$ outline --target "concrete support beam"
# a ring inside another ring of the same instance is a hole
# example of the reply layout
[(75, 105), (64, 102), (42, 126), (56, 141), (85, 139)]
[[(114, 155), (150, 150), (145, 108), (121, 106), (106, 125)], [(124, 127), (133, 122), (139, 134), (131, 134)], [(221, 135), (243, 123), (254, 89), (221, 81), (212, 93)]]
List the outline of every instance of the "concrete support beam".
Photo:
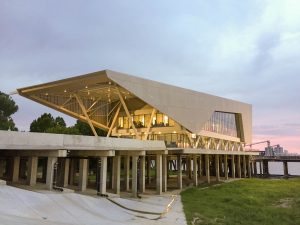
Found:
[(124, 170), (125, 182), (125, 191), (129, 191), (130, 187), (130, 156), (124, 156), (124, 168), (125, 172)]
[(140, 167), (139, 172), (140, 170), (139, 179), (139, 191), (140, 193), (144, 193), (145, 191), (145, 156), (140, 156)]
[(233, 179), (234, 177), (235, 179), (235, 171), (236, 173), (235, 169), (236, 171), (235, 167), (236, 169), (235, 160), (235, 155), (232, 155), (231, 158), (232, 158), (231, 161), (231, 171), (232, 175), (231, 173)]
[(101, 195), (105, 195), (106, 193), (106, 188), (107, 172), (107, 158), (106, 156), (102, 156), (101, 159), (100, 177), (100, 181), (99, 184), (100, 182), (99, 193)]
[(193, 158), (193, 180), (194, 186), (198, 186), (198, 169), (197, 160), (198, 162), (197, 158), (198, 159), (197, 155), (194, 155)]
[(28, 166), (27, 170), (28, 168), (27, 175), (27, 184), (30, 186), (34, 186), (36, 184), (37, 172), (38, 161), (38, 157), (34, 156), (32, 156), (28, 158)]
[(243, 164), (242, 162), (243, 166), (243, 177), (246, 178), (247, 176), (247, 166), (246, 157), (247, 156), (243, 155)]
[(177, 183), (178, 189), (182, 189), (183, 185), (182, 187), (182, 157), (183, 156), (179, 155), (177, 157)]
[(114, 184), (113, 189), (115, 193), (116, 194), (120, 194), (120, 170), (121, 160), (121, 156), (117, 155), (113, 157), (113, 181), (114, 179), (113, 186)]
[(63, 179), (63, 187), (67, 187), (68, 185), (69, 176), (70, 160), (69, 158), (65, 158), (64, 164)]
[(47, 166), (46, 183), (47, 189), (50, 190), (53, 188), (54, 178), (54, 170), (55, 164), (57, 161), (57, 157), (48, 157), (47, 160)]
[(219, 155), (215, 155), (215, 167), (216, 177), (216, 181), (220, 181), (220, 167), (219, 164), (220, 166), (219, 161)]
[(228, 180), (228, 155), (224, 155), (224, 172), (225, 180)]
[(156, 154), (156, 193), (159, 195), (163, 194), (162, 193), (162, 155), (158, 154), (157, 156)]
[(207, 183), (210, 184), (210, 159), (209, 154), (206, 154), (205, 157), (205, 163), (206, 177)]
[(165, 192), (167, 191), (167, 186), (168, 170), (168, 160), (167, 155), (162, 155), (162, 191)]
[(241, 178), (242, 177), (241, 164), (241, 157), (239, 154), (237, 157), (237, 169), (238, 177)]
[(132, 193), (133, 197), (137, 197), (137, 179), (138, 181), (137, 172), (138, 156), (132, 156)]
[(87, 184), (88, 168), (88, 159), (80, 159), (79, 162), (79, 179), (78, 186), (80, 191), (85, 191), (86, 189)]
[(13, 171), (12, 178), (12, 182), (18, 182), (19, 180), (20, 163), (20, 156), (15, 156), (13, 159)]
[(252, 171), (251, 167), (250, 156), (247, 156), (246, 162), (247, 160), (247, 165), (248, 169), (247, 167), (248, 173), (248, 177), (251, 178), (252, 176)]
[(288, 177), (289, 176), (288, 173), (288, 162), (287, 161), (283, 161), (283, 167), (284, 173), (284, 177)]

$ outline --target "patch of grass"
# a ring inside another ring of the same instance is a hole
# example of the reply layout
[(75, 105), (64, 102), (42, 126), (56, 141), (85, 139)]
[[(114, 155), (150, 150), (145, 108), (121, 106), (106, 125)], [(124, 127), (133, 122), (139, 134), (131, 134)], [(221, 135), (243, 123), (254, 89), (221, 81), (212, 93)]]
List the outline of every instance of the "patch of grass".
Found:
[(188, 224), (204, 224), (211, 225), (215, 224), (242, 225), (255, 225), (259, 224), (268, 225), (291, 225), (300, 224), (300, 178), (287, 180), (283, 179), (244, 179), (206, 188), (201, 187), (187, 189), (181, 193), (184, 210)]

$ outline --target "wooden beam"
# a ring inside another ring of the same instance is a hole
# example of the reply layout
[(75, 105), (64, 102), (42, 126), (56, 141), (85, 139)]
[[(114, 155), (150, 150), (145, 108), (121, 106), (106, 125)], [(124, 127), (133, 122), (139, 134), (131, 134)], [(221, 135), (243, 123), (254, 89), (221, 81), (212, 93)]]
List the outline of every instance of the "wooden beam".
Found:
[(121, 104), (119, 104), (119, 105), (116, 112), (111, 125), (108, 132), (107, 137), (109, 137), (111, 133), (117, 119), (121, 108)]
[(122, 104), (128, 118), (131, 124), (136, 136), (136, 138), (138, 137), (138, 133), (136, 128), (134, 124), (131, 116), (124, 100), (117, 86), (116, 88), (117, 92), (120, 100)]
[(81, 108), (82, 112), (83, 112), (90, 127), (91, 128), (94, 135), (95, 136), (97, 137), (98, 135), (89, 117), (85, 107), (80, 97), (76, 94), (74, 94), (75, 97)]
[(151, 126), (152, 121), (155, 113), (157, 112), (155, 111), (157, 111), (154, 107), (151, 114), (150, 120), (147, 125), (147, 129), (145, 133), (146, 135), (144, 138), (144, 140), (147, 140), (148, 138), (149, 133)]

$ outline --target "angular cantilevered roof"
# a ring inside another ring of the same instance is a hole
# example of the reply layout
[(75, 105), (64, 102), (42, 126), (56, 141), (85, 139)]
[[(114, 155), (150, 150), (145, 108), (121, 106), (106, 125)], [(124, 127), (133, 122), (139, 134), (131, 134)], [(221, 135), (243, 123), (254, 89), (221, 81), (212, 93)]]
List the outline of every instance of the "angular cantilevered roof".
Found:
[[(147, 104), (167, 115), (193, 133), (199, 134), (205, 124), (210, 118), (214, 111), (219, 111), (240, 114), (242, 119), (244, 139), (246, 143), (250, 143), (252, 138), (252, 107), (248, 104), (216, 96), (166, 84), (142, 78), (108, 70), (101, 71), (84, 75), (19, 89), (18, 93), (23, 96), (79, 119), (86, 120), (85, 115), (75, 98), (79, 96), (93, 123), (93, 125), (104, 129), (109, 129), (109, 124), (113, 120), (113, 116), (106, 113), (106, 119), (101, 116), (101, 112), (94, 113), (95, 108), (102, 109), (104, 114), (109, 110), (114, 111), (119, 101), (119, 95), (120, 93), (128, 104), (128, 110), (134, 110), (136, 105), (142, 106)], [(105, 108), (104, 105), (110, 103), (110, 109)]]

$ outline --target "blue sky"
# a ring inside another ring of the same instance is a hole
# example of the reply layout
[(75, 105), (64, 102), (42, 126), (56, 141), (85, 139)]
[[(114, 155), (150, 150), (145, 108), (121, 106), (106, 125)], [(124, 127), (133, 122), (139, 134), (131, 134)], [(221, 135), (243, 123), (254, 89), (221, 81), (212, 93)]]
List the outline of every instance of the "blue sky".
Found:
[[(27, 1), (4, 0), (0, 1), (0, 79), (0, 91), (9, 92), (17, 88), (105, 69), (110, 69), (217, 95), (253, 104), (253, 117), (254, 141), (270, 139), (272, 144), (280, 144), (291, 152), (300, 152), (300, 75), (300, 1), (295, 0), (249, 1), (228, 0), (210, 1), (80, 1), (49, 1), (31, 0)], [(17, 125), (21, 130), (28, 130), (31, 121), (44, 112), (50, 112), (56, 115), (60, 114), (14, 94), (13, 97), (21, 109), (13, 116)], [(69, 124), (74, 123), (73, 119), (65, 117)]]

